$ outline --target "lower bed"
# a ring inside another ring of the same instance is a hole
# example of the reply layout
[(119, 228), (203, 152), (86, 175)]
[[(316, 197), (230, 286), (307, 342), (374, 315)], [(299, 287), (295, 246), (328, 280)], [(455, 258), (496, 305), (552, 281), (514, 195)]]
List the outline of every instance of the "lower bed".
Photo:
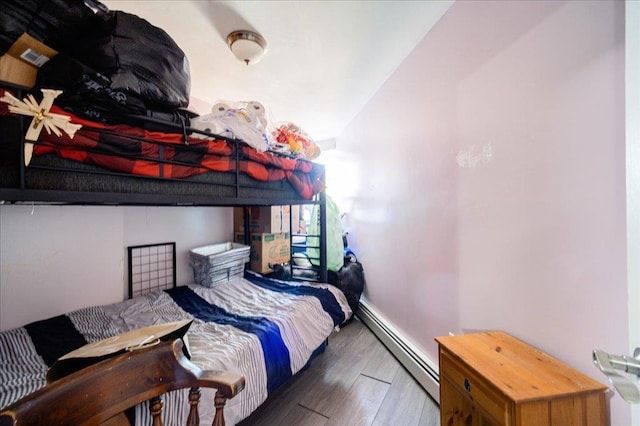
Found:
[[(188, 319), (194, 320), (186, 335), (192, 362), (204, 369), (232, 371), (245, 376), (246, 388), (226, 404), (225, 411), (226, 425), (234, 425), (248, 416), (279, 386), (307, 365), (313, 356), (323, 350), (327, 339), (352, 313), (344, 296), (338, 289), (327, 284), (291, 283), (268, 279), (248, 271), (245, 276), (211, 288), (194, 285), (184, 286), (164, 291), (157, 291), (119, 303), (83, 309), (0, 333), (0, 409), (44, 386), (47, 370), (59, 357), (81, 346), (145, 326)], [(164, 413), (166, 425), (182, 423), (186, 416), (185, 405), (172, 402), (186, 396), (174, 393), (166, 396)], [(202, 421), (210, 424), (214, 414), (213, 391), (204, 389), (200, 408)], [(148, 408), (139, 405), (135, 412), (136, 424), (149, 424)]]

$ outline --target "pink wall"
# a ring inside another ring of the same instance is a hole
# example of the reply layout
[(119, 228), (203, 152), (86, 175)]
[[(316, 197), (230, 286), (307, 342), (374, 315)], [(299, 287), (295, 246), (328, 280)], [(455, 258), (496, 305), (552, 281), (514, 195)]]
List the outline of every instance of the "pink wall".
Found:
[[(349, 241), (364, 265), (367, 278), (366, 300), (433, 360), (437, 359), (434, 336), (480, 329), (504, 329), (606, 384), (606, 380), (591, 363), (591, 352), (595, 347), (626, 354), (628, 346), (625, 220), (624, 3), (599, 1), (456, 2), (336, 141), (342, 158), (349, 158), (350, 184), (345, 183), (341, 207), (348, 212)], [(616, 395), (612, 400), (612, 425), (630, 425), (630, 408)]]

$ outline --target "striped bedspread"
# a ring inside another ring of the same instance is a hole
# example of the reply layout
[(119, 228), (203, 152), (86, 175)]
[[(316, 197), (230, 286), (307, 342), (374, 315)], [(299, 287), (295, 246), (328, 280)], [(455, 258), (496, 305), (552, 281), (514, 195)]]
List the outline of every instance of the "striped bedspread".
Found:
[[(59, 357), (87, 343), (93, 342), (144, 326), (194, 318), (186, 337), (193, 362), (204, 369), (227, 370), (242, 374), (246, 380), (246, 387), (240, 394), (228, 402), (225, 408), (225, 419), (228, 425), (234, 425), (255, 410), (271, 392), (306, 365), (314, 353), (320, 350), (328, 336), (352, 314), (343, 294), (337, 288), (324, 284), (286, 283), (268, 279), (247, 271), (246, 276), (211, 288), (193, 285), (152, 293), (116, 304), (87, 308), (0, 333), (0, 409), (45, 385), (46, 371)], [(181, 398), (186, 398), (186, 390), (165, 396), (165, 424), (183, 424), (188, 408)], [(200, 408), (203, 424), (211, 423), (214, 413), (212, 390), (203, 389)], [(146, 405), (136, 407), (136, 419), (139, 424), (148, 424), (149, 417)]]

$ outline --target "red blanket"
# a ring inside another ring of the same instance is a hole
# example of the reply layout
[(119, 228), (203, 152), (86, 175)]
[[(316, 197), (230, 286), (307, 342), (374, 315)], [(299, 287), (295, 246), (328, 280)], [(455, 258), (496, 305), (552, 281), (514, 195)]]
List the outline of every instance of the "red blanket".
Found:
[[(175, 133), (152, 132), (141, 128), (124, 125), (107, 125), (82, 119), (53, 106), (51, 112), (69, 115), (72, 122), (83, 125), (72, 139), (65, 134), (58, 136), (42, 131), (39, 140), (34, 149), (34, 156), (53, 152), (61, 157), (130, 174), (166, 178), (183, 178), (211, 171), (226, 172), (235, 172), (238, 163), (240, 171), (260, 181), (288, 180), (303, 198), (308, 199), (323, 190), (322, 175), (323, 171), (321, 167), (309, 161), (280, 157), (268, 152), (260, 153), (248, 145), (229, 142), (224, 140), (202, 139)], [(238, 151), (239, 160), (236, 164), (236, 147)]]

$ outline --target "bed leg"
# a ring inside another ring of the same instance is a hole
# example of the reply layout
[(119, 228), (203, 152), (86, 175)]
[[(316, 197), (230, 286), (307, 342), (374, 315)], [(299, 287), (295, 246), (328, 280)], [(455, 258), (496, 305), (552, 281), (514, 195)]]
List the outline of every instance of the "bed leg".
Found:
[(227, 399), (221, 392), (217, 391), (214, 399), (214, 403), (216, 410), (212, 426), (225, 426), (224, 414), (223, 410)]

